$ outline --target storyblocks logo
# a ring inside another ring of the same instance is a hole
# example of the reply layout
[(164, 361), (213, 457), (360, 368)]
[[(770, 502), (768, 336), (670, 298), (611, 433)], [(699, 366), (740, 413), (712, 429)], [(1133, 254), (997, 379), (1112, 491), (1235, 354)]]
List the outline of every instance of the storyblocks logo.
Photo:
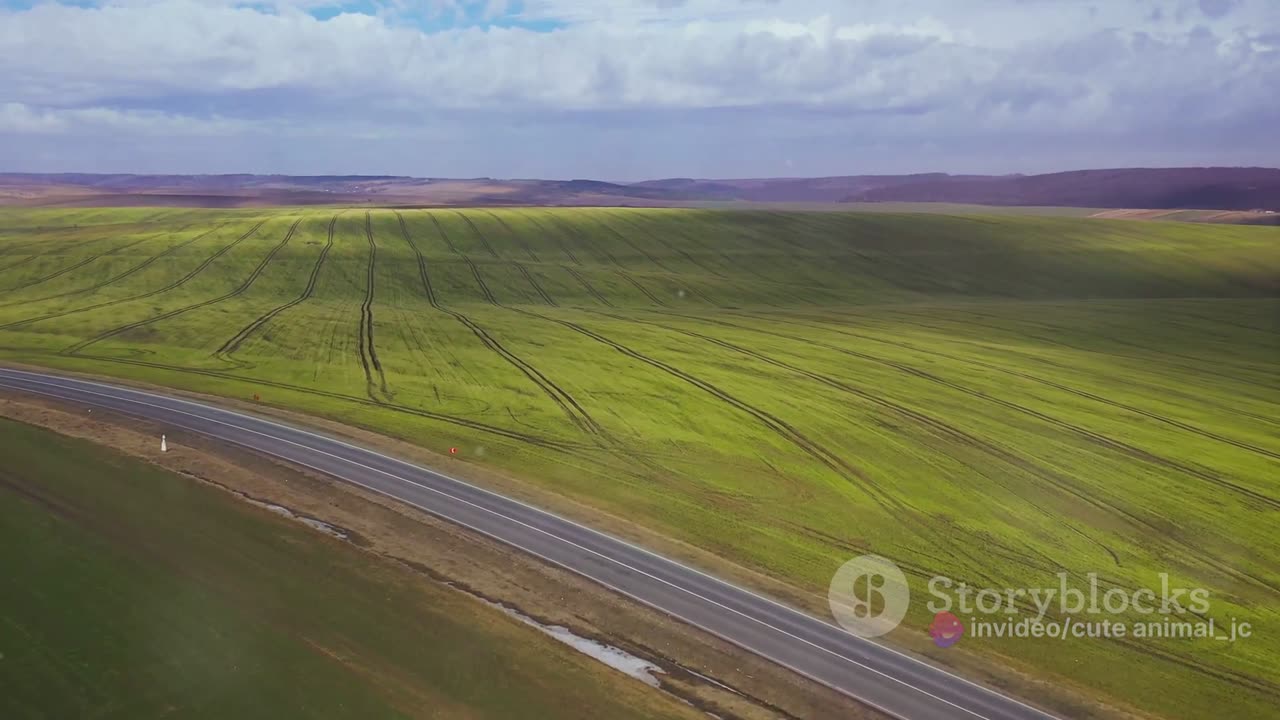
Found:
[(843, 565), (834, 576), (829, 588), (829, 604), (838, 623), (852, 634), (866, 638), (878, 637), (896, 628), (904, 618), (909, 608), (910, 592), (906, 577), (894, 562), (880, 556), (866, 555), (854, 559)]
[[(1209, 639), (1230, 642), (1253, 636), (1251, 623), (1210, 617), (1211, 603), (1208, 589), (1180, 587), (1165, 573), (1159, 574), (1159, 587), (1130, 589), (1103, 582), (1095, 572), (1086, 574), (1082, 583), (1065, 572), (1057, 574), (1055, 583), (1039, 587), (980, 588), (942, 575), (929, 578), (924, 608), (933, 616), (927, 630), (937, 647), (951, 647), (964, 638), (1055, 638)], [(835, 620), (850, 633), (867, 638), (881, 636), (899, 626), (910, 608), (911, 594), (905, 576), (896, 564), (884, 557), (868, 555), (847, 562), (833, 577), (828, 598)]]

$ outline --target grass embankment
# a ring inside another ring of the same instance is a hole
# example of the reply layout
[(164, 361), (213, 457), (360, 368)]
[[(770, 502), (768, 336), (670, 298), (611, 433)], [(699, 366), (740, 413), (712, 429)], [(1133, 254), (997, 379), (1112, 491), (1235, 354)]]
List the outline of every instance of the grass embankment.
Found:
[(7, 577), (0, 599), (0, 716), (11, 718), (128, 717), (255, 718), (528, 717), (693, 717), (671, 701), (465, 596), (204, 485), (86, 443), (0, 419), (0, 560)]
[[(0, 341), (3, 357), (238, 397), (335, 418), (492, 466), (821, 594), (840, 563), (866, 551), (892, 557), (920, 584), (936, 572), (983, 587), (1053, 587), (1062, 571), (1079, 584), (1093, 571), (1111, 588), (1158, 587), (1158, 572), (1212, 591), (1212, 616), (1275, 627), (1280, 589), (1280, 382), (1277, 378), (1280, 242), (1272, 229), (1031, 217), (637, 210), (308, 211), (13, 211), (0, 216)], [(1280, 634), (1260, 632), (1244, 643), (1072, 641), (1055, 643), (965, 639), (962, 648), (1157, 713), (1190, 719), (1230, 708), (1236, 716), (1262, 716), (1280, 700)], [(917, 602), (900, 640), (918, 643), (930, 618)]]

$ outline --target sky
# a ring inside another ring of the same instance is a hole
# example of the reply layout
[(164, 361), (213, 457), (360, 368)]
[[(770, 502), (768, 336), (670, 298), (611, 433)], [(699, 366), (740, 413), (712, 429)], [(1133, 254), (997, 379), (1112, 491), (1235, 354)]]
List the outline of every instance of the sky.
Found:
[(392, 174), (426, 177), (589, 178), (624, 181), (668, 177), (771, 177), (924, 172), (1029, 173), (1097, 167), (1225, 165), (1280, 166), (1280, 0), (363, 0), (354, 3), (325, 0), (0, 0), (0, 172)]

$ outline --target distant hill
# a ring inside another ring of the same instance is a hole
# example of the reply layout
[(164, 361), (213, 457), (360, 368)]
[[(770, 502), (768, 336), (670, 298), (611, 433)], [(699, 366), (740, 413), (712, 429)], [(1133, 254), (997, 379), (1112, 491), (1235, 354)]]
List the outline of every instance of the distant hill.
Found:
[[(1280, 168), (1133, 168), (1077, 171), (1038, 175), (983, 176), (936, 173), (905, 175), (858, 175), (809, 178), (700, 179), (673, 178), (631, 183), (618, 183), (587, 179), (561, 180), (469, 178), (457, 179), (346, 175), (306, 176), (264, 175), (0, 174), (0, 204), (73, 206), (94, 205), (191, 205), (216, 207), (329, 204), (430, 205), (684, 205), (692, 203), (943, 203), (957, 205), (1044, 206), (1152, 210), (1192, 209), (1233, 211), (1280, 210)], [(1252, 220), (1268, 222), (1266, 213), (1251, 213)]]
[(1078, 171), (1039, 175), (973, 179), (947, 176), (925, 181), (882, 186), (850, 194), (844, 201), (873, 202), (884, 201), (1114, 208), (1250, 210), (1255, 209), (1280, 210), (1280, 169), (1260, 168), (1183, 168), (1151, 169), (1134, 168)]
[(843, 202), (871, 190), (953, 179), (982, 179), (984, 176), (952, 176), (942, 173), (909, 175), (872, 175), (801, 178), (720, 179), (714, 180), (672, 179), (648, 181), (634, 184), (632, 186), (681, 192), (705, 200), (737, 200), (753, 202), (799, 202), (820, 203)]

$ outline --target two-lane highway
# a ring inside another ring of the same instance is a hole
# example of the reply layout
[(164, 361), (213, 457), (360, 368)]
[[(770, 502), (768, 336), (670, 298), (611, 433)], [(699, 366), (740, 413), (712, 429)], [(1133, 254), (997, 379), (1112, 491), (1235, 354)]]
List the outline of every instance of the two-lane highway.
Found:
[(301, 465), (393, 498), (565, 568), (848, 695), (893, 716), (915, 720), (942, 718), (983, 718), (987, 720), (1044, 720), (1048, 715), (1028, 705), (875, 642), (855, 637), (834, 625), (582, 525), (447, 476), (350, 443), (271, 420), (166, 395), (51, 374), (0, 368), (0, 387), (125, 413), (227, 442)]

